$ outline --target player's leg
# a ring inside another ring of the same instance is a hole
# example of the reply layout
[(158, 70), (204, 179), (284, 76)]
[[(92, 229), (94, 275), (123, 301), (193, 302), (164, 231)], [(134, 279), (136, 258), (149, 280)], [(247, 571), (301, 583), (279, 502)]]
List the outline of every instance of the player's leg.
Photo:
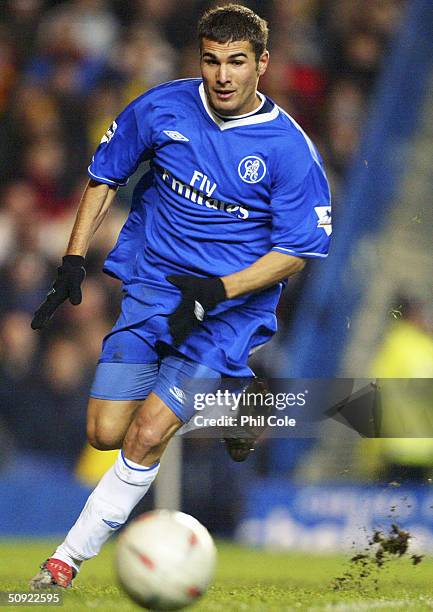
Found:
[[(178, 428), (193, 415), (193, 400), (186, 402), (188, 407), (184, 407), (184, 401), (170, 393), (175, 385), (179, 389), (188, 386), (190, 379), (197, 375), (220, 379), (220, 374), (184, 358), (171, 357), (161, 366), (154, 389), (157, 393), (152, 393), (136, 409), (125, 439), (124, 445), (114, 465), (103, 477), (89, 498), (85, 507), (63, 543), (57, 550), (49, 562), (55, 565), (56, 579), (59, 575), (59, 565), (63, 573), (70, 571), (67, 581), (54, 580), (61, 586), (65, 586), (72, 581), (72, 571), (77, 572), (82, 561), (94, 557), (111, 534), (124, 523), (132, 510), (138, 502), (146, 493), (157, 474), (159, 466), (159, 460), (169, 440)], [(33, 589), (48, 586), (54, 573), (53, 569), (45, 567), (32, 581)]]
[[(80, 563), (96, 555), (109, 536), (124, 523), (135, 506), (146, 493), (158, 472), (160, 459), (171, 437), (194, 413), (194, 403), (193, 396), (197, 380), (206, 380), (213, 391), (220, 381), (219, 373), (179, 355), (168, 355), (162, 359), (158, 374), (154, 380), (153, 390), (135, 411), (121, 450), (114, 465), (103, 477), (91, 495), (82, 513), (68, 534), (64, 542), (57, 550), (55, 556), (78, 570)], [(133, 388), (141, 388), (136, 381), (136, 376), (132, 376), (127, 388), (130, 397), (133, 393)], [(125, 390), (125, 379), (130, 371), (129, 367), (125, 372), (122, 384)], [(120, 364), (112, 364), (108, 369), (118, 370)], [(145, 365), (138, 369), (144, 382), (142, 372), (146, 372)], [(113, 395), (115, 390), (109, 391)]]
[(128, 430), (123, 447), (114, 464), (104, 475), (88, 499), (82, 512), (62, 543), (57, 549), (53, 557), (62, 561), (78, 571), (82, 562), (97, 555), (102, 546), (115, 531), (125, 523), (132, 510), (147, 492), (158, 473), (160, 458), (169, 439), (183, 423), (155, 394), (151, 393), (138, 407)]
[[(134, 359), (153, 363), (126, 363), (102, 361), (97, 368), (88, 407), (88, 421), (87, 428), (89, 442), (98, 449), (120, 448), (135, 413), (144, 402), (155, 382), (159, 367), (157, 354), (143, 342), (137, 344), (136, 338), (126, 331), (108, 337), (104, 342), (102, 359), (109, 359), (116, 349), (128, 358), (132, 354)], [(32, 588), (42, 588), (56, 584), (60, 586), (68, 586), (79, 567), (82, 560), (88, 557), (89, 550), (81, 551), (84, 541), (90, 549), (90, 557), (98, 552), (101, 542), (105, 541), (124, 521), (122, 517), (122, 507), (117, 508), (116, 500), (124, 496), (118, 485), (123, 482), (118, 476), (119, 470), (118, 462), (105, 474), (91, 495), (77, 521), (68, 534), (65, 540), (41, 567), (41, 571), (33, 578), (31, 584)], [(134, 506), (146, 492), (156, 475), (158, 466), (153, 469), (141, 474), (136, 486), (129, 489), (134, 492), (133, 500), (128, 503)], [(87, 530), (83, 521), (86, 516), (91, 518)], [(93, 535), (92, 520), (96, 522), (96, 529)], [(75, 529), (78, 523), (81, 529)]]

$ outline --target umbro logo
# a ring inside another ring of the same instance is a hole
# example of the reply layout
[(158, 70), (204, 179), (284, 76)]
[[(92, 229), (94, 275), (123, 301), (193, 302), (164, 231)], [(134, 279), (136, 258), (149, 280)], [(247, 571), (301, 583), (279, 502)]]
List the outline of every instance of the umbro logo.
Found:
[(189, 139), (179, 132), (177, 131), (168, 130), (164, 130), (163, 132), (172, 139), (176, 141), (184, 141), (189, 142)]
[(181, 389), (175, 386), (174, 386), (169, 389), (169, 391), (179, 402), (183, 404), (185, 402), (186, 398), (185, 392)]
[(104, 519), (102, 519), (103, 522), (107, 524), (110, 528), (115, 529), (121, 528), (120, 527), (124, 524), (113, 521), (111, 521)]

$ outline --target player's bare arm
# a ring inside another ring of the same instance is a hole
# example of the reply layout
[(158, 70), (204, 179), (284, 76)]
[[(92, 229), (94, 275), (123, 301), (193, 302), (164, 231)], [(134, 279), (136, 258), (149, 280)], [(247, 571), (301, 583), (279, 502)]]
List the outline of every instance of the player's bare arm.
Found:
[(62, 260), (62, 264), (57, 271), (57, 277), (45, 300), (35, 313), (31, 325), (33, 329), (41, 329), (46, 326), (57, 308), (68, 299), (74, 305), (80, 304), (82, 299), (81, 285), (85, 277), (84, 258), (87, 252), (91, 239), (104, 219), (117, 191), (117, 187), (113, 187), (95, 181), (91, 179), (88, 183), (84, 192), (79, 206), (66, 253)]
[(71, 234), (66, 253), (68, 255), (79, 255), (84, 257), (88, 250), (91, 239), (103, 221), (113, 201), (117, 191), (117, 186), (111, 186), (91, 180), (89, 180), (82, 197)]
[(285, 279), (302, 270), (305, 265), (305, 260), (301, 258), (288, 255), (275, 251), (271, 251), (243, 270), (229, 275), (222, 278), (227, 298), (231, 299), (249, 292), (263, 289), (273, 285)]

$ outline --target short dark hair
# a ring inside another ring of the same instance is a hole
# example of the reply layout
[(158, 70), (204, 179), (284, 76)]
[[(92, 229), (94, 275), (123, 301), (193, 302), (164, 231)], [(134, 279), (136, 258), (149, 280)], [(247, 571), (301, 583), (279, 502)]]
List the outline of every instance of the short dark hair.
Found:
[(216, 7), (205, 12), (198, 23), (198, 36), (201, 44), (203, 38), (222, 43), (237, 41), (249, 41), (255, 53), (257, 63), (266, 48), (268, 39), (268, 25), (266, 21), (260, 17), (250, 9), (244, 6), (236, 4), (228, 4), (228, 5)]

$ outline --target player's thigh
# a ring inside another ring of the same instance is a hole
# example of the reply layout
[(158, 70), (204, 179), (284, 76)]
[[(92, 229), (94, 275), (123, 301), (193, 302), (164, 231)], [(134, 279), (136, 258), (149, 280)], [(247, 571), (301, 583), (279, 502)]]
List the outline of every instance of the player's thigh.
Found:
[(109, 450), (121, 448), (124, 438), (136, 412), (143, 403), (143, 400), (109, 400), (90, 397), (87, 410), (87, 435), (89, 443), (96, 448), (100, 450)]

